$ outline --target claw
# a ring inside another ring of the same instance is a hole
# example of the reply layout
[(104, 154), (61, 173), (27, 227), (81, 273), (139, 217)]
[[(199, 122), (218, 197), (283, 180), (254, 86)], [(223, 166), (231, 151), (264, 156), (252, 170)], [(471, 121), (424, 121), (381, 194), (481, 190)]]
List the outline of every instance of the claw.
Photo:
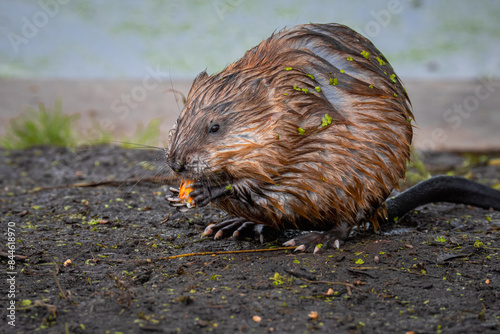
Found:
[(213, 232), (212, 228), (209, 226), (208, 225), (202, 234), (202, 236), (207, 236), (212, 234)]
[(211, 226), (207, 226), (207, 227), (203, 233), (201, 235), (205, 237), (208, 235), (212, 234), (213, 233), (215, 232), (209, 227)]
[(300, 251), (304, 251), (306, 248), (307, 247), (303, 244), (294, 249), (294, 252)]
[(334, 242), (334, 247), (338, 249), (340, 248), (340, 243), (338, 239), (337, 238)]
[(320, 248), (317, 246), (315, 246), (313, 253), (315, 254), (319, 252)]
[(220, 239), (224, 234), (222, 230), (220, 230), (215, 234), (214, 239), (215, 240)]
[(166, 197), (165, 199), (170, 202), (181, 202), (181, 199), (176, 197)]
[(283, 246), (295, 246), (295, 241), (296, 240), (293, 239), (289, 240), (284, 243), (283, 242)]
[(177, 202), (171, 202), (170, 205), (174, 207), (187, 207), (185, 203)]
[(179, 193), (180, 191), (180, 189), (171, 187), (169, 187), (169, 191), (173, 192), (174, 193)]

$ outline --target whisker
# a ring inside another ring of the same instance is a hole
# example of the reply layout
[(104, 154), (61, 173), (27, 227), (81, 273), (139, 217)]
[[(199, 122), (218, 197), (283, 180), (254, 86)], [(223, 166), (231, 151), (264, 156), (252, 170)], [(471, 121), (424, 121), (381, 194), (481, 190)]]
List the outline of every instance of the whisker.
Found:
[(124, 144), (131, 145), (140, 146), (143, 148), (147, 148), (159, 150), (163, 150), (166, 148), (154, 146), (143, 144), (134, 143), (122, 141), (110, 140), (111, 143), (120, 144)]
[(172, 76), (171, 78), (171, 73), (169, 70), (169, 79), (171, 86), (172, 91), (174, 92), (174, 96), (178, 110), (178, 115), (180, 115), (180, 114), (182, 110), (181, 110), (177, 100), (177, 98), (175, 94), (176, 91), (175, 90), (173, 85)]
[(213, 176), (213, 178), (216, 184), (216, 186), (220, 186), (224, 183), (220, 178), (212, 169), (208, 164), (202, 161), (199, 161), (204, 164), (204, 167), (210, 171)]

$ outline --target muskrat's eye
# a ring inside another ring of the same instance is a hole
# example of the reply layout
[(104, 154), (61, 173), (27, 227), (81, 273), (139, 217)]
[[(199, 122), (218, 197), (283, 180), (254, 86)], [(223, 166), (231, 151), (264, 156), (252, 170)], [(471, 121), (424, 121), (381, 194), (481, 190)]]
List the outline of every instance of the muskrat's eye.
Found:
[(209, 133), (215, 133), (219, 130), (220, 126), (217, 124), (213, 124), (215, 125), (212, 125), (209, 131)]

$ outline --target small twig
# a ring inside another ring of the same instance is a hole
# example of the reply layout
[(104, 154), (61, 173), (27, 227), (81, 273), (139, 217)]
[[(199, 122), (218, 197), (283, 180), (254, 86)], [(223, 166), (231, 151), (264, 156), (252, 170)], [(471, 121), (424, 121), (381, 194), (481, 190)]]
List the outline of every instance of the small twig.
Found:
[(16, 260), (23, 261), (27, 260), (29, 258), (26, 256), (18, 255), (16, 254), (12, 255), (8, 253), (1, 251), (0, 252), (0, 257), (5, 258), (10, 258), (14, 257)]
[(43, 307), (44, 307), (51, 313), (53, 317), (57, 317), (56, 316), (57, 307), (54, 305), (48, 304), (41, 300), (35, 300), (33, 303), (33, 304), (23, 307), (16, 307), (16, 310), (27, 310), (38, 306)]
[(179, 258), (185, 257), (200, 256), (204, 256), (211, 255), (211, 256), (227, 254), (249, 253), (266, 252), (272, 251), (289, 250), (293, 250), (297, 247), (291, 246), (293, 247), (282, 247), (266, 249), (244, 250), (225, 251), (209, 252), (199, 252), (183, 254), (157, 258), (155, 259), (149, 259), (138, 262), (138, 264), (142, 264), (151, 263), (159, 261), (164, 261)]
[(284, 271), (289, 274), (295, 277), (308, 283), (323, 284), (342, 285), (346, 286), (348, 288), (352, 287), (354, 288), (355, 286), (349, 283), (340, 282), (322, 281), (318, 281), (314, 279), (311, 279), (305, 278), (303, 274), (301, 273), (293, 272), (295, 271), (285, 269)]
[(86, 187), (111, 186), (120, 186), (124, 184), (131, 183), (137, 184), (138, 183), (150, 183), (157, 184), (161, 182), (164, 183), (175, 181), (178, 179), (172, 176), (170, 177), (157, 177), (143, 178), (139, 179), (135, 178), (122, 180), (112, 180), (95, 182), (85, 183), (86, 182), (49, 187), (36, 187), (30, 190), (29, 193), (34, 193), (42, 191), (52, 190), (57, 189), (71, 188)]
[(63, 290), (57, 277), (57, 274), (58, 268), (56, 268), (57, 270), (55, 271), (53, 273), (54, 278), (57, 285), (63, 298), (68, 301), (66, 293)]
[(375, 278), (374, 276), (366, 272), (360, 271), (359, 270), (347, 269), (347, 271), (353, 274), (362, 275), (369, 277), (373, 279)]
[(424, 274), (420, 272), (415, 272), (403, 270), (396, 268), (392, 267), (388, 267), (386, 268), (395, 271), (397, 271), (402, 273), (406, 273), (416, 275), (430, 277), (436, 278), (440, 278), (440, 277), (433, 275), (428, 274)]
[(351, 288), (355, 288), (355, 286), (353, 284), (341, 282), (323, 281), (313, 281), (302, 278), (300, 278), (300, 279), (312, 284), (324, 284), (339, 285), (343, 285), (347, 287), (348, 289)]

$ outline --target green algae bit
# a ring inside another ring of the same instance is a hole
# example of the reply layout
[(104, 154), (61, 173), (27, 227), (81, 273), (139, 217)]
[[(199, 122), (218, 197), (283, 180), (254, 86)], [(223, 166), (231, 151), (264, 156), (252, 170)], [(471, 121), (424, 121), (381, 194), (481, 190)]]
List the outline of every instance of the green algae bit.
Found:
[(369, 54), (370, 53), (364, 50), (361, 52), (361, 55), (365, 58), (369, 60), (370, 59)]
[(338, 85), (338, 79), (336, 78), (330, 78), (330, 83), (328, 84), (333, 85)]
[(309, 90), (307, 88), (302, 88), (301, 90), (305, 93), (303, 94), (308, 94)]
[(327, 114), (326, 113), (322, 119), (322, 127), (324, 127), (331, 124), (332, 122), (332, 117), (331, 117)]
[(318, 86), (316, 86), (315, 89), (317, 92), (321, 92), (321, 88)]
[(396, 74), (392, 74), (391, 76), (390, 74), (390, 78), (393, 83), (397, 83), (396, 76)]
[(287, 94), (289, 93), (284, 93), (285, 96), (289, 95)]
[(309, 77), (313, 80), (316, 78), (311, 74), (307, 74), (308, 78)]
[(375, 87), (373, 85), (369, 85), (369, 88), (372, 89)]
[(395, 93), (394, 92), (394, 97), (398, 97), (399, 96)]
[(407, 120), (410, 124), (412, 122), (412, 118), (408, 118)]
[(298, 86), (294, 85), (293, 84), (293, 89), (298, 91), (302, 91), (301, 90)]
[(347, 57), (346, 59), (349, 61), (353, 61), (353, 57)]
[(233, 188), (232, 184), (230, 184), (224, 188), (227, 190), (232, 190)]
[(380, 65), (382, 66), (386, 65), (386, 62), (377, 56), (376, 58)]
[(285, 68), (286, 71), (290, 71), (294, 68), (290, 67), (285, 67)]
[(340, 68), (340, 73), (345, 73), (345, 70), (341, 69)]
[(300, 135), (302, 135), (306, 132), (305, 131), (303, 128), (299, 127), (298, 130)]

